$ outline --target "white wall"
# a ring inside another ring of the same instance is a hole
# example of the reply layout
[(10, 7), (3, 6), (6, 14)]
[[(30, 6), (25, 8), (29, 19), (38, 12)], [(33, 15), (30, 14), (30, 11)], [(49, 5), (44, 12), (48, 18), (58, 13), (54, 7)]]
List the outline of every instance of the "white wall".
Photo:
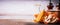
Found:
[[(40, 9), (40, 10), (45, 9), (47, 9), (47, 6), (49, 2), (47, 1), (1, 1), (0, 4), (0, 16), (1, 14), (0, 18), (5, 18), (9, 19), (7, 18), (17, 19), (15, 18), (20, 19), (20, 18), (23, 19), (33, 19), (33, 16), (34, 14), (39, 12), (38, 7), (35, 6), (35, 4), (41, 4)], [(10, 17), (11, 16), (17, 16), (15, 17)], [(26, 17), (27, 15), (29, 17)], [(22, 15), (23, 17), (21, 17)], [(6, 17), (4, 17), (4, 16), (5, 16)], [(7, 17), (7, 16), (8, 16), (8, 17)], [(25, 16), (25, 17), (24, 17), (24, 16)]]

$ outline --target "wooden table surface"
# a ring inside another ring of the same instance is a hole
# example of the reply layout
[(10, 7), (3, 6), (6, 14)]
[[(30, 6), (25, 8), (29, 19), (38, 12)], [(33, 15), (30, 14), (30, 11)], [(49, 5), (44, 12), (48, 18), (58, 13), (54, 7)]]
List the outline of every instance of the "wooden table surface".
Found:
[[(16, 20), (13, 21), (9, 19), (0, 19), (0, 25), (58, 25), (56, 24), (36, 24), (32, 22), (25, 22), (24, 20), (22, 21), (14, 21)], [(24, 22), (23, 23), (23, 21), (24, 21)], [(59, 25), (60, 25), (60, 24), (59, 23)]]

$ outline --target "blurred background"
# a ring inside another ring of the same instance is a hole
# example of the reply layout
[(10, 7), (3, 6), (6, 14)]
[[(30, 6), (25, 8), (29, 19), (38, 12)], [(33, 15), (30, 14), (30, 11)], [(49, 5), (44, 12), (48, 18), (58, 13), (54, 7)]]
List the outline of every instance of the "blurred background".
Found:
[[(39, 9), (41, 12), (41, 10), (46, 9), (47, 11), (47, 5), (49, 4), (49, 0), (0, 0), (0, 25), (24, 25), (21, 23), (20, 22), (33, 22), (34, 16), (33, 15), (37, 13), (39, 13)], [(57, 0), (52, 0), (53, 5), (56, 6), (56, 3), (57, 5), (59, 1)], [(36, 6), (36, 4), (40, 5), (41, 6)], [(37, 8), (41, 7), (40, 8), (40, 9)], [(54, 9), (55, 11), (55, 6)], [(32, 23), (32, 24), (33, 24), (34, 23)], [(30, 25), (30, 24), (29, 23), (29, 25)], [(35, 23), (35, 25), (36, 25), (36, 24)]]

